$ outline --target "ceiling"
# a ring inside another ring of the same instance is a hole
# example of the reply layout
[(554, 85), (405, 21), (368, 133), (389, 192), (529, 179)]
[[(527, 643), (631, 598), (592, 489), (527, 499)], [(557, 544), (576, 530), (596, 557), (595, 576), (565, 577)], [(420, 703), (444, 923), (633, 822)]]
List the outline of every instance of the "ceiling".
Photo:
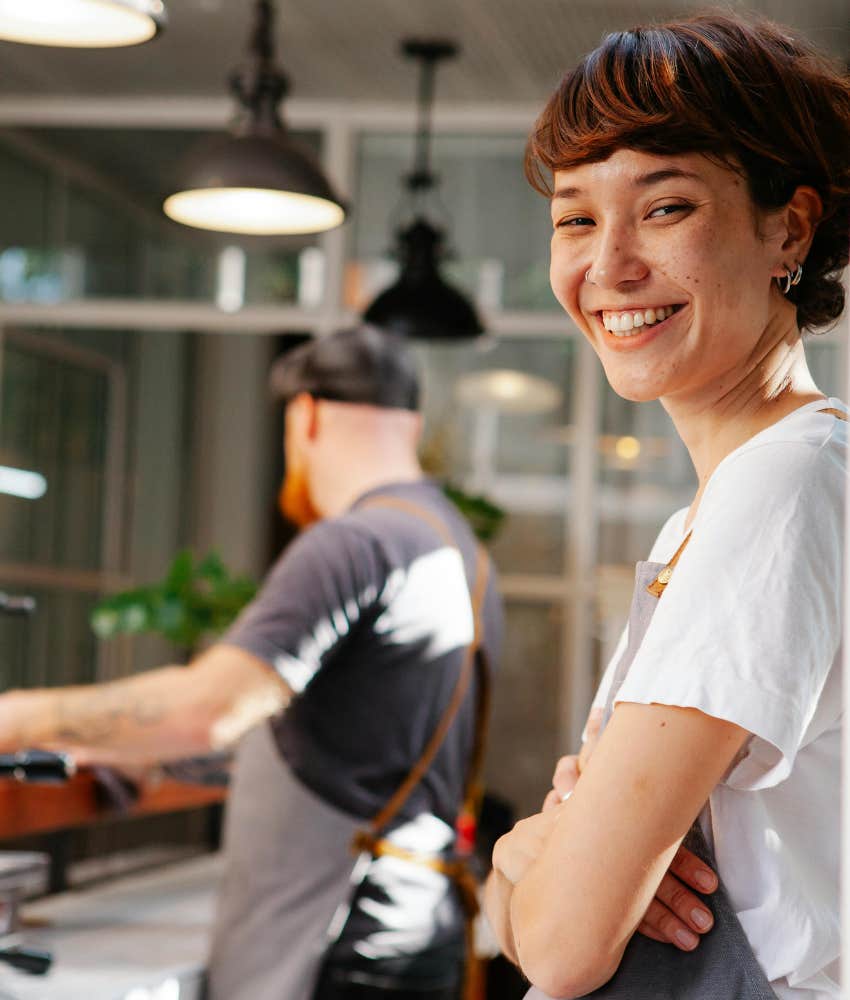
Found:
[[(627, 2), (602, 0), (277, 0), (279, 56), (293, 83), (292, 93), (301, 98), (356, 101), (408, 100), (414, 96), (413, 69), (398, 55), (398, 40), (411, 35), (450, 36), (462, 45), (461, 57), (441, 70), (437, 95), (440, 102), (526, 102), (544, 99), (565, 69), (610, 30), (684, 14), (706, 6), (693, 0), (634, 0)], [(160, 40), (134, 49), (98, 51), (47, 49), (0, 42), (0, 96), (222, 96), (228, 72), (240, 62), (251, 22), (252, 0), (167, 0), (171, 24)], [(796, 28), (845, 62), (850, 63), (850, 0), (752, 0), (747, 6)]]

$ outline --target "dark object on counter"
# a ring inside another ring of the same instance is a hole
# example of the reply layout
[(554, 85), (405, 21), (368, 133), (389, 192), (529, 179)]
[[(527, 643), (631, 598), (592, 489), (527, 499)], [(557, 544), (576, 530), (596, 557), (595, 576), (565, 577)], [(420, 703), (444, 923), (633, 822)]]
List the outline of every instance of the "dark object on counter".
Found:
[(30, 616), (35, 612), (37, 605), (35, 598), (28, 595), (11, 595), (4, 592), (0, 592), (0, 613), (13, 616)]
[(95, 780), (95, 796), (98, 803), (103, 808), (126, 814), (138, 802), (140, 795), (140, 790), (138, 785), (120, 772), (110, 768), (96, 765), (89, 768)]
[(46, 975), (52, 965), (53, 959), (51, 953), (39, 949), (16, 946), (0, 947), (0, 961), (5, 963), (23, 972), (33, 975)]
[[(31, 749), (9, 754), (0, 754), (0, 779), (6, 777), (31, 784), (63, 784), (75, 775), (76, 769), (73, 759), (67, 754)], [(139, 799), (139, 789), (137, 785), (119, 772), (107, 767), (94, 766), (89, 769), (95, 780), (95, 794), (100, 807), (126, 814)]]
[(38, 750), (24, 750), (11, 754), (0, 754), (0, 777), (10, 777), (20, 781), (43, 783), (63, 783), (75, 774), (75, 766), (71, 758), (64, 754)]

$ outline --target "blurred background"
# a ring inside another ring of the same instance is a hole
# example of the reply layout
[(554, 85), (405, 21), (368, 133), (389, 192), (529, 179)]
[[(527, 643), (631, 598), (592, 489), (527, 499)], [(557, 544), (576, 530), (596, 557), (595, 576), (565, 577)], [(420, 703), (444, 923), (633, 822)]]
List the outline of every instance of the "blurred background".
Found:
[[(224, 131), (233, 114), (227, 74), (243, 60), (252, 7), (248, 0), (170, 0), (168, 29), (149, 45), (100, 52), (0, 44), (0, 465), (42, 476), (30, 497), (0, 491), (0, 590), (33, 593), (40, 606), (32, 620), (0, 619), (0, 687), (79, 683), (120, 676), (174, 659), (176, 645), (156, 634), (96, 639), (88, 617), (103, 596), (162, 578), (179, 550), (217, 551), (229, 571), (259, 580), (286, 540), (274, 508), (283, 463), (279, 413), (267, 398), (266, 375), (270, 359), (295, 337), (318, 336), (351, 322), (398, 273), (391, 253), (416, 129), (416, 67), (400, 55), (399, 42), (410, 35), (451, 37), (462, 51), (439, 69), (434, 110), (433, 169), (440, 179), (432, 209), (446, 228), (452, 253), (443, 273), (478, 308), (486, 334), (474, 340), (417, 344), (426, 379), (426, 464), (431, 473), (506, 513), (490, 543), (507, 603), (507, 644), (496, 691), (488, 786), (522, 814), (538, 809), (557, 756), (576, 745), (595, 684), (625, 621), (634, 567), (670, 513), (688, 502), (695, 484), (691, 466), (660, 404), (630, 405), (611, 392), (593, 355), (558, 306), (548, 286), (548, 205), (522, 177), (523, 147), (530, 125), (564, 70), (609, 30), (696, 10), (691, 2), (576, 0), (279, 0), (275, 39), (292, 86), (282, 110), (290, 129), (316, 152), (328, 177), (352, 208), (346, 225), (318, 236), (241, 238), (191, 230), (164, 217), (161, 203), (176, 185), (176, 166), (199, 141)], [(84, 830), (64, 849), (71, 862), (95, 864), (110, 851), (159, 840), (183, 850), (208, 840), (207, 807), (172, 816)], [(850, 60), (848, 0), (755, 0), (747, 6), (794, 26), (841, 60)], [(840, 394), (846, 344), (837, 334), (809, 339), (807, 351), (822, 391)]]

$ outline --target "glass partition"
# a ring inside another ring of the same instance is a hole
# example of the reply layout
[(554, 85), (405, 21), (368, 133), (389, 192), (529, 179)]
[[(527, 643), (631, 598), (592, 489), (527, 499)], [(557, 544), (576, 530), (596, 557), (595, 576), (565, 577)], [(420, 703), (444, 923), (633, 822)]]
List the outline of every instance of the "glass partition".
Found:
[(193, 362), (190, 337), (175, 332), (93, 331), (5, 331), (0, 343), (0, 590), (35, 595), (38, 609), (30, 619), (0, 618), (0, 688), (81, 682), (113, 676), (139, 665), (149, 650), (142, 644), (131, 658), (129, 645), (96, 642), (89, 624), (90, 609), (104, 592), (148, 581), (150, 572), (163, 573), (185, 538), (191, 493), (192, 445), (190, 414)]
[[(130, 298), (205, 302), (234, 313), (244, 305), (297, 304), (308, 307), (320, 304), (324, 294), (324, 260), (316, 237), (244, 238), (201, 232), (170, 222), (161, 211), (162, 200), (174, 190), (180, 159), (214, 133), (183, 130), (39, 129), (22, 132), (0, 131), (0, 182), (16, 195), (0, 208), (0, 301), (47, 303), (90, 298)], [(305, 133), (299, 138), (317, 151), (321, 141), (316, 133)]]
[(569, 339), (503, 338), (478, 346), (421, 346), (419, 350), (424, 374), (426, 427), (424, 457), (428, 470), (475, 495), (483, 495), (504, 509), (507, 516), (490, 549), (502, 573), (563, 574), (566, 556), (565, 513), (569, 498), (569, 460), (571, 396), (575, 343)]

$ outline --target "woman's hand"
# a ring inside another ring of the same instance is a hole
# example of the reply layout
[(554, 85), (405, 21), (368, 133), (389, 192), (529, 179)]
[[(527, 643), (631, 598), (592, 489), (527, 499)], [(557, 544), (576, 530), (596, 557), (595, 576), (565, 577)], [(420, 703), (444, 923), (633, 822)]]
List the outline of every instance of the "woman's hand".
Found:
[(681, 950), (690, 951), (697, 947), (700, 934), (706, 933), (713, 925), (713, 915), (705, 905), (688, 887), (695, 889), (704, 894), (714, 892), (718, 886), (717, 876), (707, 865), (685, 847), (680, 846), (637, 930), (646, 936), (658, 941), (673, 944)]
[(604, 712), (602, 708), (593, 708), (590, 713), (585, 728), (585, 738), (579, 754), (563, 756), (557, 763), (552, 782), (553, 787), (544, 800), (542, 811), (547, 811), (563, 802), (573, 790), (595, 747), (600, 736)]
[(510, 832), (502, 836), (496, 843), (493, 854), (493, 868), (513, 885), (521, 880), (530, 866), (540, 854), (550, 833), (558, 819), (562, 807), (557, 806), (522, 820), (517, 823)]

